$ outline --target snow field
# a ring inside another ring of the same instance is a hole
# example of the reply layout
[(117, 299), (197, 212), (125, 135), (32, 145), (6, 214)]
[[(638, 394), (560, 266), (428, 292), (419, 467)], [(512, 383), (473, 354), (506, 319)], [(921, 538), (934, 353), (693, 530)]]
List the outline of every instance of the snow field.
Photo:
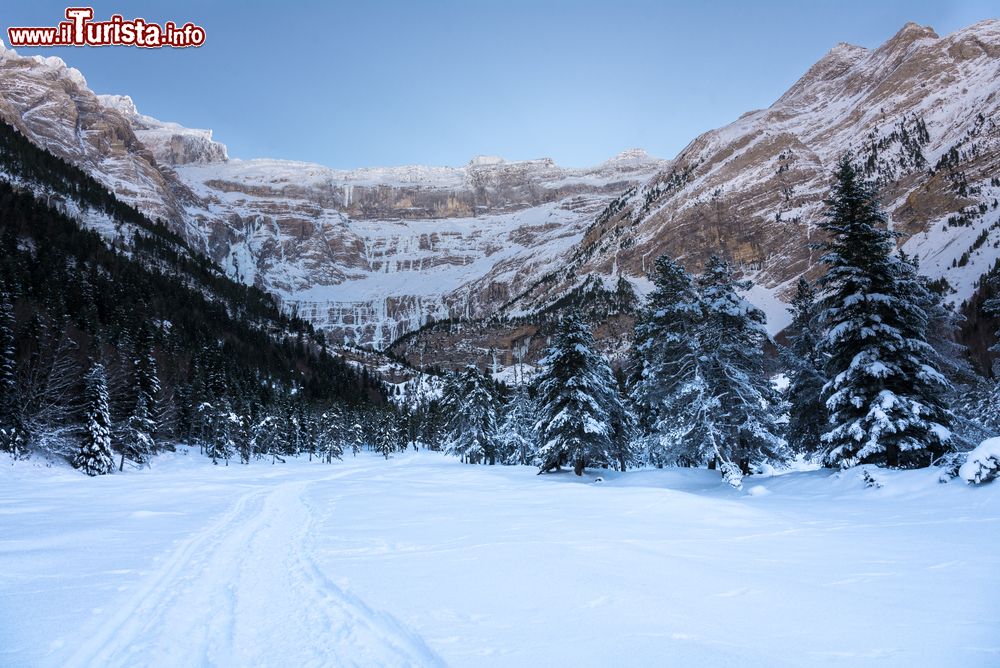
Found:
[(69, 469), (23, 464), (0, 467), (0, 665), (7, 666), (424, 666), (627, 665), (770, 666), (988, 666), (1000, 664), (1000, 526), (1000, 485), (937, 484), (938, 470), (876, 472), (883, 488), (865, 488), (861, 472), (808, 471), (746, 479), (745, 493), (731, 489), (714, 471), (678, 469), (537, 476), (533, 468), (468, 466), (434, 453), (404, 453), (387, 462), (367, 454), (329, 465), (301, 460), (215, 468), (195, 451), (157, 458), (151, 470), (91, 479)]

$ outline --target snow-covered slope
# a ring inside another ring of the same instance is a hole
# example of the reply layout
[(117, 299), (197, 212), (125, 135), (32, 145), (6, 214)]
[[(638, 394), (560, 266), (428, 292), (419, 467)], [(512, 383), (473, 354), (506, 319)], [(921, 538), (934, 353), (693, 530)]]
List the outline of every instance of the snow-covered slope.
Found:
[(32, 468), (30, 462), (0, 466), (0, 666), (327, 666), (769, 666), (995, 666), (1000, 647), (996, 621), (1000, 615), (997, 525), (1000, 520), (1000, 485), (938, 484), (938, 470), (871, 471), (883, 487), (867, 488), (860, 468), (838, 474), (828, 470), (750, 477), (742, 494), (705, 469), (653, 469), (585, 476), (538, 476), (535, 468), (470, 466), (432, 452), (396, 454), (390, 461), (366, 453), (331, 465), (292, 458), (284, 465), (213, 466), (208, 459), (185, 449), (153, 460), (152, 469), (90, 479), (67, 469)]

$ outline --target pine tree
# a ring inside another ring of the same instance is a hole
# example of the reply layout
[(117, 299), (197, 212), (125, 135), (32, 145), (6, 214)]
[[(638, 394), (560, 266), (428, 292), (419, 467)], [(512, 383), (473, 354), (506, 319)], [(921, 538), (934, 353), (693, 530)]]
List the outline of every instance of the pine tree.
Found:
[(660, 467), (675, 461), (674, 443), (677, 432), (678, 402), (688, 394), (684, 391), (695, 382), (698, 369), (697, 350), (697, 328), (702, 316), (701, 302), (692, 277), (682, 266), (667, 256), (662, 256), (656, 260), (654, 272), (649, 277), (655, 286), (636, 323), (634, 353), (637, 376), (631, 395), (637, 407), (640, 426), (647, 433), (645, 458), (648, 463)]
[(731, 264), (713, 256), (695, 281), (680, 267), (668, 259), (659, 260), (651, 302), (637, 326), (639, 377), (633, 393), (645, 415), (647, 428), (654, 432), (646, 458), (658, 465), (673, 462), (687, 466), (707, 465), (720, 470), (727, 481), (737, 487), (752, 464), (786, 457), (784, 443), (778, 434), (778, 398), (765, 373), (763, 345), (767, 340), (764, 314), (738, 294), (751, 288), (750, 281), (736, 281)]
[(0, 291), (0, 451), (6, 451), (16, 458), (26, 457), (28, 453), (28, 437), (23, 425), (22, 412), (20, 407), (21, 399), (17, 377), (15, 335), (14, 329), (15, 325), (13, 306), (6, 291)]
[(959, 341), (957, 336), (966, 319), (946, 298), (951, 288), (946, 279), (933, 280), (919, 273), (918, 259), (899, 251), (899, 259), (912, 265), (914, 299), (927, 316), (926, 339), (936, 357), (937, 367), (950, 386), (942, 395), (938, 410), (951, 410), (949, 426), (953, 432), (947, 448), (951, 450), (967, 450), (973, 448), (994, 433), (988, 425), (988, 421), (980, 411), (969, 411), (970, 406), (981, 397), (981, 392), (989, 383), (974, 369), (968, 347)]
[(738, 484), (738, 472), (747, 473), (753, 463), (784, 458), (784, 442), (778, 434), (777, 418), (778, 398), (764, 370), (764, 345), (767, 339), (765, 314), (740, 295), (753, 287), (749, 281), (736, 281), (731, 263), (713, 256), (697, 280), (703, 311), (697, 338), (699, 347), (701, 382), (717, 413), (709, 418), (695, 406), (705, 424), (705, 433), (711, 434), (709, 457), (714, 457), (731, 484)]
[(157, 363), (154, 353), (154, 341), (152, 332), (148, 327), (144, 327), (140, 335), (136, 359), (134, 360), (136, 396), (141, 396), (146, 405), (150, 429), (149, 436), (153, 438), (158, 427), (158, 408), (161, 390)]
[(377, 428), (374, 440), (375, 450), (387, 459), (395, 452), (405, 450), (405, 436), (400, 418), (396, 411), (390, 406), (378, 411), (376, 422)]
[(155, 443), (153, 437), (155, 426), (150, 416), (145, 394), (140, 394), (131, 413), (128, 417), (122, 437), (119, 470), (123, 470), (126, 458), (140, 464), (148, 463), (148, 459), (155, 451)]
[(447, 451), (470, 464), (488, 463), (495, 464), (497, 455), (496, 442), (496, 423), (499, 412), (499, 401), (491, 382), (473, 365), (469, 365), (460, 373), (451, 375), (444, 399), (446, 414), (450, 416), (447, 428), (448, 436)]
[(88, 475), (93, 476), (110, 473), (114, 466), (111, 445), (111, 425), (107, 381), (105, 369), (102, 363), (94, 363), (87, 374), (85, 386), (86, 412), (83, 438), (78, 452), (74, 460), (73, 465)]
[(821, 334), (816, 327), (816, 314), (815, 291), (807, 280), (800, 278), (797, 285), (796, 293), (791, 303), (792, 322), (788, 330), (788, 346), (782, 350), (782, 356), (788, 369), (789, 383), (788, 391), (789, 419), (787, 430), (787, 441), (794, 452), (811, 454), (822, 448), (821, 437), (827, 423), (827, 413), (822, 398), (822, 390), (826, 382), (824, 371), (824, 359), (820, 350)]
[(344, 451), (344, 446), (348, 436), (345, 411), (341, 406), (333, 405), (319, 417), (319, 430), (320, 452), (326, 463), (331, 463), (333, 459), (341, 459)]
[(140, 464), (148, 463), (149, 457), (156, 453), (155, 435), (158, 427), (156, 416), (156, 409), (160, 392), (160, 385), (153, 349), (152, 336), (148, 328), (144, 328), (136, 349), (136, 355), (132, 365), (133, 369), (135, 402), (127, 419), (121, 443), (119, 470), (123, 470), (126, 457)]
[(354, 410), (351, 414), (348, 426), (348, 441), (351, 447), (353, 457), (357, 456), (364, 448), (366, 444), (366, 437), (364, 428), (362, 422), (362, 417), (360, 411)]
[(230, 383), (224, 370), (223, 357), (220, 350), (214, 350), (209, 353), (204, 390), (205, 400), (201, 402), (198, 408), (202, 446), (205, 452), (211, 459), (213, 464), (218, 464), (222, 459), (228, 467), (230, 457), (238, 451), (236, 437), (240, 428), (240, 419), (234, 413), (230, 397)]
[(301, 451), (309, 454), (308, 460), (312, 461), (313, 456), (319, 452), (320, 448), (320, 427), (316, 416), (310, 411), (306, 410), (304, 404), (300, 410), (298, 419), (299, 423)]
[(253, 431), (254, 422), (253, 418), (250, 414), (251, 406), (244, 406), (243, 410), (238, 412), (239, 423), (235, 435), (235, 441), (241, 464), (248, 465), (253, 455), (254, 445), (254, 429)]
[(497, 431), (497, 446), (499, 459), (503, 464), (516, 465), (535, 464), (535, 453), (537, 445), (537, 436), (535, 425), (537, 419), (527, 386), (521, 385), (512, 394), (504, 409), (501, 423)]
[(613, 373), (604, 358), (594, 350), (593, 336), (576, 313), (569, 313), (561, 319), (555, 342), (543, 362), (545, 369), (539, 377), (537, 404), (539, 417), (537, 425), (540, 446), (538, 456), (541, 471), (557, 470), (563, 465), (572, 464), (575, 473), (581, 476), (586, 466), (606, 467), (620, 459), (623, 444), (616, 442), (616, 414), (621, 415), (624, 411)]
[(945, 451), (950, 439), (950, 416), (940, 400), (950, 386), (938, 369), (935, 350), (926, 341), (928, 318), (919, 302), (917, 275), (911, 264), (892, 256), (894, 241), (872, 186), (863, 182), (847, 157), (839, 165), (825, 220), (821, 225), (829, 239), (823, 246), (827, 274), (821, 279), (820, 321), (826, 329), (822, 347), (826, 357), (827, 382), (823, 394), (832, 427), (823, 436), (827, 465), (846, 467), (861, 463), (883, 464), (894, 467), (925, 466)]
[[(638, 421), (633, 406), (624, 392), (625, 388), (618, 383), (613, 371), (610, 379), (616, 380), (614, 385), (605, 385), (608, 389), (603, 399), (608, 409), (610, 418), (612, 445), (611, 452), (612, 458), (611, 465), (621, 471), (642, 464), (641, 453), (637, 447)], [(612, 370), (607, 366), (608, 371)]]
[[(971, 422), (983, 431), (978, 435), (978, 443), (1000, 432), (1000, 370), (994, 359), (988, 378), (978, 378), (965, 389), (957, 407), (964, 421)], [(984, 279), (983, 289), (994, 295), (981, 302), (979, 315), (983, 318), (1000, 318), (1000, 286), (998, 282), (997, 265)], [(995, 342), (988, 348), (989, 352), (996, 353), (1000, 352), (1000, 329), (994, 332)]]
[(197, 412), (194, 400), (194, 389), (191, 384), (182, 383), (176, 386), (174, 393), (175, 416), (174, 435), (185, 443), (193, 443), (197, 420)]

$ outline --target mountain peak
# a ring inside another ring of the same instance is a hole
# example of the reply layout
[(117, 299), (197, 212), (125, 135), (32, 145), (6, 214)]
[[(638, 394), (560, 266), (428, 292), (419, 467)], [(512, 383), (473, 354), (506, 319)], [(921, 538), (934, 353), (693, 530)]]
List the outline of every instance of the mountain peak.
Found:
[(935, 40), (939, 39), (938, 34), (930, 26), (922, 26), (914, 22), (908, 22), (891, 38), (880, 48), (880, 50), (895, 51), (907, 48), (918, 41), (925, 40)]
[(607, 161), (608, 163), (641, 162), (648, 162), (653, 160), (646, 150), (639, 148), (631, 148), (622, 151), (611, 158)]

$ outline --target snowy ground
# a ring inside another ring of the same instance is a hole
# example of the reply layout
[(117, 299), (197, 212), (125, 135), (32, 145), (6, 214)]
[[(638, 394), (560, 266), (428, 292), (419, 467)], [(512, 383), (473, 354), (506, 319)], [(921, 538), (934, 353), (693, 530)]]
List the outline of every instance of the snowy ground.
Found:
[(531, 468), (471, 467), (431, 453), (404, 454), (387, 463), (369, 455), (329, 465), (299, 461), (288, 464), (214, 467), (203, 457), (181, 453), (155, 461), (154, 470), (89, 479), (70, 470), (21, 465), (0, 468), (0, 666), (314, 666), (337, 665), (573, 666), (674, 665), (705, 666), (997, 666), (1000, 658), (1000, 486), (937, 485), (935, 471), (881, 472), (882, 489), (866, 489), (856, 471), (838, 476), (821, 470), (746, 481), (745, 493), (731, 489), (707, 470), (643, 471), (587, 477), (535, 475)]

